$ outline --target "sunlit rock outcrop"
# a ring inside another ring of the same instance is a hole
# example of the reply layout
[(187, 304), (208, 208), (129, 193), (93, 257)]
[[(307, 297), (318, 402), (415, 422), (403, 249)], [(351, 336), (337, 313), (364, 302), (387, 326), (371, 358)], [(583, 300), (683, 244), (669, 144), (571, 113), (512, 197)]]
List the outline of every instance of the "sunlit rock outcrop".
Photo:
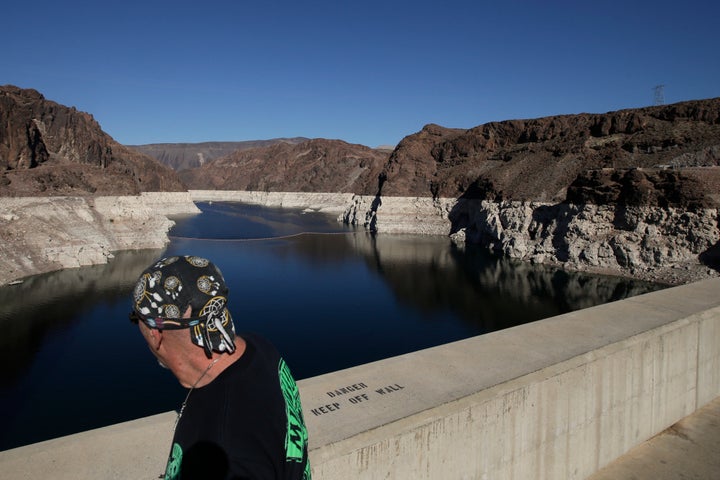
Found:
[(36, 90), (7, 85), (0, 87), (0, 196), (114, 195), (136, 195), (143, 191), (182, 191), (183, 187), (174, 171), (149, 157), (119, 144), (102, 130), (91, 114), (49, 100)]
[(136, 196), (106, 197), (0, 197), (0, 278), (0, 285), (26, 276), (66, 268), (105, 263), (114, 251), (165, 247), (168, 241), (167, 233), (174, 223), (168, 216), (200, 212), (186, 192), (145, 194)]
[(459, 245), (466, 243), (479, 244), (491, 251), (510, 258), (561, 266), (570, 269), (629, 276), (675, 284), (715, 275), (720, 267), (720, 245), (719, 212), (717, 208), (684, 209), (671, 207), (585, 204), (581, 205), (534, 202), (386, 197), (356, 197), (341, 218), (349, 224), (360, 225), (378, 232), (436, 234), (449, 235)]

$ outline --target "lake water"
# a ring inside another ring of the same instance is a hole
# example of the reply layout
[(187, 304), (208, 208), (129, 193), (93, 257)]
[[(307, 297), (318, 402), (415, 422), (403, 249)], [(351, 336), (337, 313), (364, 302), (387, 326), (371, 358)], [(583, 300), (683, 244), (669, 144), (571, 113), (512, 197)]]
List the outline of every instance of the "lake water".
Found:
[(284, 355), (297, 380), (497, 330), (655, 290), (661, 286), (618, 278), (570, 273), (495, 257), (475, 248), (458, 248), (442, 237), (373, 235), (338, 224), (333, 216), (229, 203), (199, 204), (203, 214), (177, 219), (167, 250), (121, 252), (107, 265), (73, 269), (28, 278), (22, 285), (0, 287), (0, 362), (3, 379), (0, 389), (0, 411), (3, 417), (0, 439), (1, 450), (178, 408), (185, 394), (170, 372), (159, 367), (136, 328), (128, 322), (131, 292), (139, 273), (159, 256), (179, 254), (203, 255), (219, 265), (230, 288), (229, 303), (238, 332), (253, 331), (268, 337)]

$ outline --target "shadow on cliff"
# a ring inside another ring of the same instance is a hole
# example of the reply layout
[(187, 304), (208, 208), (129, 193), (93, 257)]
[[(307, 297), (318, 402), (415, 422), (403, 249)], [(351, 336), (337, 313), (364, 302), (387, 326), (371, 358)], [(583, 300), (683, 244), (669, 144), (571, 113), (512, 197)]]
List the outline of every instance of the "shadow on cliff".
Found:
[(496, 190), (491, 181), (480, 178), (472, 184), (459, 196), (457, 201), (448, 214), (448, 218), (451, 224), (450, 235), (465, 231), (465, 243), (480, 246), (496, 252), (501, 250), (496, 241), (499, 240), (492, 230), (488, 221), (487, 213), (474, 211), (474, 204), (484, 201), (498, 202), (503, 198)]
[(556, 224), (552, 237), (552, 243), (556, 259), (562, 262), (568, 261), (570, 257), (569, 250), (569, 243), (567, 237), (569, 229), (569, 224), (572, 218), (571, 205), (564, 203), (538, 207), (533, 212), (533, 221), (540, 225), (543, 232), (552, 231), (552, 225)]
[(378, 177), (378, 188), (370, 208), (371, 216), (367, 226), (370, 232), (374, 234), (377, 233), (377, 211), (382, 204), (382, 200), (381, 198), (383, 186), (387, 179), (387, 175), (383, 172)]
[(701, 253), (698, 258), (701, 263), (706, 266), (716, 271), (720, 272), (720, 241), (714, 245), (707, 250)]
[[(477, 183), (460, 197), (448, 216), (451, 223), (451, 234), (464, 231), (466, 244), (479, 246), (497, 254), (508, 256), (507, 248), (512, 249), (512, 236), (503, 236), (503, 231), (511, 226), (514, 221), (512, 214), (505, 215), (502, 202), (505, 200), (501, 192), (496, 192), (489, 183), (481, 184)], [(582, 210), (581, 205), (567, 200), (560, 203), (549, 205), (538, 205), (532, 209), (532, 222), (525, 234), (531, 241), (552, 245), (554, 258), (560, 262), (567, 262), (571, 260), (570, 249), (573, 235), (577, 233), (571, 230), (579, 227), (570, 224)], [(605, 205), (613, 208), (614, 212), (612, 226), (618, 232), (634, 232), (643, 218), (637, 209), (644, 206), (634, 199), (634, 203), (622, 202), (613, 202)], [(699, 263), (720, 273), (720, 240), (696, 257)], [(616, 260), (621, 267), (630, 268), (630, 262), (621, 240), (609, 242)], [(495, 207), (484, 208), (479, 205), (481, 201), (494, 203)], [(661, 208), (670, 208), (674, 204), (652, 205)], [(696, 205), (691, 205), (686, 211), (692, 212)]]
[[(458, 201), (449, 213), (448, 217), (451, 223), (451, 235), (464, 230), (466, 243), (480, 246), (498, 254), (505, 254), (501, 235), (501, 231), (506, 228), (502, 213), (496, 218), (492, 218), (493, 213), (483, 209), (477, 209), (477, 205), (482, 201), (491, 202), (499, 205), (502, 201), (506, 200), (501, 192), (496, 189), (490, 180), (484, 179), (478, 179), (459, 197)], [(532, 213), (533, 230), (526, 233), (533, 239), (545, 235), (552, 235), (551, 241), (556, 259), (561, 262), (567, 261), (570, 257), (567, 237), (570, 222), (573, 216), (573, 206), (565, 202), (552, 205), (542, 205), (535, 208)]]

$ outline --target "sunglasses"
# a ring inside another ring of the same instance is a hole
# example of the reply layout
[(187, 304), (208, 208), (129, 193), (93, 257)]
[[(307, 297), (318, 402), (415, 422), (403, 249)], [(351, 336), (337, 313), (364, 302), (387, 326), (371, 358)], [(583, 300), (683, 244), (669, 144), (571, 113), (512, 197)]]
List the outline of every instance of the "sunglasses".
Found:
[[(147, 319), (143, 316), (139, 314), (134, 310), (129, 313), (129, 319), (132, 324), (137, 325), (141, 322), (145, 324), (146, 326), (150, 327), (157, 324), (153, 319)], [(157, 328), (156, 326), (151, 328)]]
[(160, 330), (174, 330), (185, 329), (199, 324), (205, 317), (194, 317), (178, 319), (177, 318), (149, 317), (145, 317), (134, 310), (129, 313), (129, 319), (132, 324), (136, 325), (140, 322), (144, 323), (147, 327)]

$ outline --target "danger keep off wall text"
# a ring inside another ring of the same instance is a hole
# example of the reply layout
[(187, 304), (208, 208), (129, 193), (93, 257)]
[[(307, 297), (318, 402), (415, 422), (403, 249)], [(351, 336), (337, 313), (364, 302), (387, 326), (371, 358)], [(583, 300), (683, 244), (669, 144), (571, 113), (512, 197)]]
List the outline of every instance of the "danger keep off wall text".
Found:
[(310, 408), (310, 412), (315, 416), (320, 416), (340, 411), (346, 408), (378, 399), (389, 396), (404, 389), (406, 387), (397, 383), (376, 387), (370, 387), (367, 383), (359, 382), (354, 384), (345, 386), (326, 392), (328, 399), (328, 403)]

